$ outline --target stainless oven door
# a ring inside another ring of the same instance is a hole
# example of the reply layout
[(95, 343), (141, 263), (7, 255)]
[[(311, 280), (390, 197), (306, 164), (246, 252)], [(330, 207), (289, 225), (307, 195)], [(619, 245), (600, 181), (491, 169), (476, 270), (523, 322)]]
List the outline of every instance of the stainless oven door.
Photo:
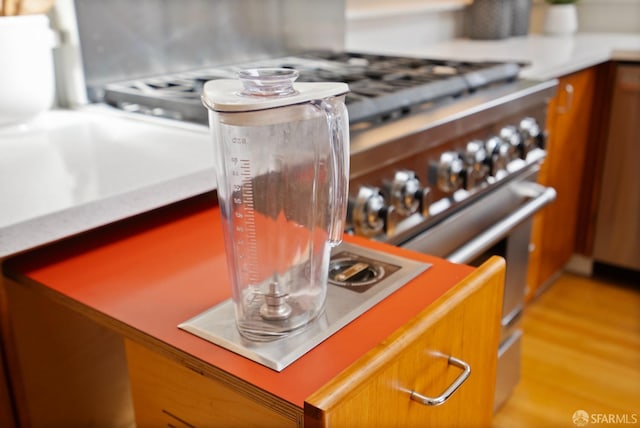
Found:
[(506, 237), (519, 225), (528, 220), (545, 206), (555, 199), (556, 193), (553, 188), (541, 186), (534, 181), (538, 171), (533, 171), (521, 179), (507, 183), (479, 200), (475, 203), (448, 217), (436, 225), (400, 245), (408, 249), (445, 258), (456, 263), (469, 263), (495, 244)]
[(532, 216), (555, 199), (556, 193), (554, 189), (542, 186), (536, 183), (537, 170), (533, 170), (518, 179), (508, 183), (449, 217), (401, 245), (408, 249), (445, 258), (456, 263), (479, 264), (488, 256), (497, 255), (505, 258), (507, 266), (502, 322), (505, 327), (521, 310), (526, 289), (526, 277)]

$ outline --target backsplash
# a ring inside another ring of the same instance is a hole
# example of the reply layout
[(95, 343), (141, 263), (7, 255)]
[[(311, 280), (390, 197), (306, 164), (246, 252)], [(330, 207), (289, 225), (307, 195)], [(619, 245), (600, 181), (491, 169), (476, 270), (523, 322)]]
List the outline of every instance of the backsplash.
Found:
[(234, 63), (282, 54), (296, 50), (315, 48), (342, 49), (344, 41), (344, 0), (330, 0), (319, 2), (310, 0), (74, 0), (84, 75), (89, 91), (89, 99), (99, 99), (99, 91), (91, 90), (107, 83), (135, 77), (149, 76), (216, 65)]

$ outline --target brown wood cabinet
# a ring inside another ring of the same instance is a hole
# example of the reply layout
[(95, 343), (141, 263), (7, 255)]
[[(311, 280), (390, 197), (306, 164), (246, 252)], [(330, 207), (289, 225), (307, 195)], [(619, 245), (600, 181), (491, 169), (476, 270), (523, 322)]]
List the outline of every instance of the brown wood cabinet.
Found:
[[(505, 265), (501, 259), (493, 258), (461, 282), (441, 298), (309, 397), (302, 408), (292, 413), (287, 410), (290, 406), (279, 398), (265, 393), (251, 396), (227, 383), (194, 371), (169, 358), (131, 341), (127, 341), (127, 354), (136, 420), (139, 427), (156, 426), (269, 426), (342, 427), (365, 426), (371, 427), (489, 426), (492, 418), (496, 367), (496, 353), (490, 351), (498, 347), (499, 321)], [(429, 397), (437, 397), (462, 374), (462, 370), (448, 362), (448, 355), (469, 363), (471, 374), (442, 405), (430, 406), (411, 399), (412, 390)]]
[(527, 298), (531, 298), (558, 275), (576, 250), (582, 234), (586, 232), (581, 221), (583, 217), (584, 197), (592, 192), (591, 185), (584, 185), (592, 182), (595, 171), (591, 168), (593, 160), (591, 155), (594, 132), (594, 106), (598, 77), (598, 67), (593, 67), (562, 77), (559, 81), (558, 93), (549, 104), (547, 119), (547, 128), (549, 135), (547, 146), (548, 156), (541, 169), (538, 180), (541, 184), (555, 188), (557, 192), (556, 201), (545, 208), (534, 218), (532, 231)]
[(596, 227), (593, 242), (593, 258), (597, 261), (629, 269), (640, 270), (640, 220), (640, 181), (638, 177), (638, 161), (640, 157), (640, 127), (638, 121), (640, 117), (640, 64), (618, 63), (613, 67), (614, 73), (611, 106), (606, 146), (603, 156), (603, 170), (600, 195), (597, 212)]

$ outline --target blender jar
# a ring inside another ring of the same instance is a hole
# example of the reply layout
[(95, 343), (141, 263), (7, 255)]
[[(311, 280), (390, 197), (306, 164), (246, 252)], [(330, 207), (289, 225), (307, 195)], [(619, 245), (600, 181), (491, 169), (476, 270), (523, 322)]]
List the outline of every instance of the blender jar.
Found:
[(216, 173), (228, 269), (230, 274), (237, 326), (243, 337), (256, 341), (269, 340), (287, 335), (314, 320), (322, 311), (325, 299), (331, 247), (340, 244), (346, 214), (349, 159), (348, 115), (343, 99), (349, 87), (343, 83), (294, 83), (298, 72), (290, 69), (255, 69), (240, 71), (239, 80), (223, 79), (206, 82), (202, 101), (209, 110), (209, 121), (216, 151)]

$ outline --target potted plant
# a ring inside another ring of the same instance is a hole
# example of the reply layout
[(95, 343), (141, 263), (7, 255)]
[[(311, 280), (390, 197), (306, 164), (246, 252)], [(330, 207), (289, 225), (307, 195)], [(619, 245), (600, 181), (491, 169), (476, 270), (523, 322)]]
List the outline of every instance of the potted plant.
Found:
[(576, 4), (577, 0), (545, 0), (548, 5), (545, 15), (544, 22), (544, 32), (553, 35), (569, 35), (577, 32), (578, 24)]

